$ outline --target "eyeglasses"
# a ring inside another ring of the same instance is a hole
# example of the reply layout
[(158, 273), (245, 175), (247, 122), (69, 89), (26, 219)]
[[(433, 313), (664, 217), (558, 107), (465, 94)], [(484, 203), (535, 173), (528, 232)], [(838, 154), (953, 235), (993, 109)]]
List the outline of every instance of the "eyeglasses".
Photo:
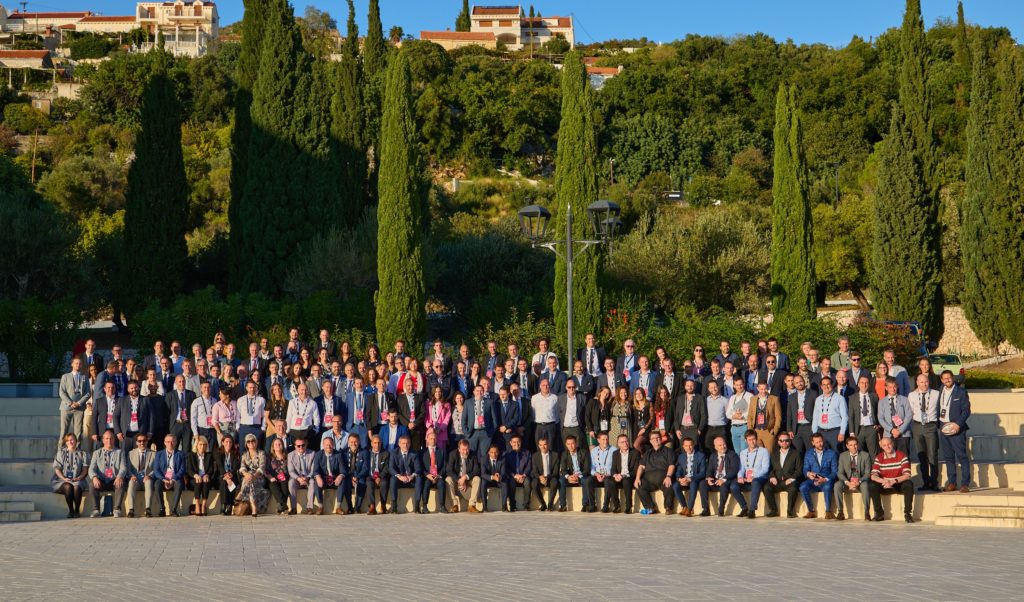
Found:
[(851, 362), (858, 362), (862, 359), (859, 357), (853, 357), (852, 359), (851, 357)]
[(634, 348), (634, 345), (626, 344), (628, 345), (624, 345), (625, 348)]
[(770, 365), (775, 365), (776, 362), (773, 360), (769, 360), (765, 362), (767, 363), (765, 364)]
[(696, 353), (703, 353), (704, 350), (701, 348), (695, 348), (694, 351)]
[(789, 439), (779, 439), (779, 443), (789, 443), (792, 441)]
[(297, 449), (302, 449), (306, 446), (303, 444), (296, 444), (295, 447)]

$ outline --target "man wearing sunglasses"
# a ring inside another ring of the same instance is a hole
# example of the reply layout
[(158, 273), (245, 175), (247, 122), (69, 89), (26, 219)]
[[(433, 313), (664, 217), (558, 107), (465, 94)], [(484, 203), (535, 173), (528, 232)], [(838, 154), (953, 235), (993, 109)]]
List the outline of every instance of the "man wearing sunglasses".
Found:
[(771, 453), (769, 477), (764, 487), (766, 511), (765, 517), (779, 517), (779, 509), (776, 494), (782, 491), (786, 491), (788, 496), (787, 513), (787, 518), (797, 518), (796, 507), (799, 500), (798, 491), (802, 470), (802, 461), (798, 452), (792, 448), (793, 440), (792, 435), (787, 432), (781, 432), (777, 438), (777, 448)]

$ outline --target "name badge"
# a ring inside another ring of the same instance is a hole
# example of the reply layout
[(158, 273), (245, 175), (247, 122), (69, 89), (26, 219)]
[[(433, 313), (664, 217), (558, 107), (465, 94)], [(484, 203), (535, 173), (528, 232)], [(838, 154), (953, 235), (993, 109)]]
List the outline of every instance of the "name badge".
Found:
[(113, 478), (113, 472), (112, 468), (106, 468), (105, 471), (105, 475), (109, 480), (109, 478)]
[(828, 422), (828, 412), (821, 414), (821, 418), (820, 421), (822, 425), (826, 425)]
[(205, 470), (201, 469), (198, 474), (199, 474), (200, 477), (205, 476)]
[(277, 475), (277, 480), (282, 482), (286, 480), (286, 476), (285, 476), (284, 472), (278, 472)]
[(904, 422), (902, 418), (899, 416), (895, 415), (892, 417), (892, 421), (895, 427), (901, 427)]
[(356, 410), (355, 416), (357, 421), (361, 422), (364, 420), (363, 415), (363, 410)]
[(943, 409), (942, 409), (940, 413), (940, 418), (942, 421), (946, 421), (947, 417), (947, 410)]
[(485, 423), (483, 415), (477, 415), (476, 418), (476, 425), (480, 427), (483, 427)]
[(131, 422), (137, 422), (138, 420), (138, 416), (137, 412), (132, 412), (131, 415), (131, 419), (130, 417)]
[(206, 421), (207, 427), (212, 427), (213, 423), (212, 418), (213, 417), (208, 415), (206, 418)]
[(302, 423), (302, 418), (300, 417), (296, 417), (294, 426), (297, 427), (301, 427)]
[(324, 419), (324, 425), (328, 425), (332, 424), (333, 420), (333, 415), (331, 414), (325, 414)]
[(185, 409), (182, 409), (180, 413), (179, 420), (183, 421), (187, 421), (188, 419)]
[(619, 418), (619, 425), (620, 429), (626, 429), (628, 426), (628, 422), (627, 418), (623, 417)]
[(765, 413), (763, 412), (758, 412), (756, 416), (756, 422), (763, 425), (765, 422)]
[(165, 478), (169, 480), (173, 478), (173, 472), (172, 468), (169, 467), (165, 472)]
[(746, 480), (750, 480), (754, 477), (754, 473), (752, 469), (747, 469), (745, 472), (745, 478)]
[(600, 423), (600, 430), (603, 431), (608, 431), (609, 429), (609, 421), (607, 420), (601, 420)]
[(409, 421), (413, 423), (416, 419), (416, 414), (414, 410), (410, 409)]
[(806, 421), (804, 409), (799, 409), (798, 412), (798, 421)]
[(685, 426), (689, 427), (693, 425), (693, 420), (692, 418), (689, 414), (685, 414), (682, 421), (683, 426)]
[(381, 411), (380, 414), (380, 418), (381, 422), (387, 422), (388, 418), (388, 412), (386, 411)]
[(661, 430), (665, 430), (665, 422), (664, 418), (659, 418), (657, 422), (658, 424), (658, 429)]
[(113, 422), (113, 415), (112, 413), (108, 413), (107, 416), (107, 422), (108, 424), (112, 424)]

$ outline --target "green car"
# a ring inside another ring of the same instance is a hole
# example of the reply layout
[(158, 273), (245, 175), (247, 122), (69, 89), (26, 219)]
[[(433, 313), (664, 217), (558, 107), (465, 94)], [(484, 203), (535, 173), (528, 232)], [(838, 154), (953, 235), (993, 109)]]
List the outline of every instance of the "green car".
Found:
[(929, 357), (935, 374), (941, 375), (943, 371), (948, 370), (952, 372), (956, 384), (963, 385), (965, 381), (965, 371), (963, 363), (958, 355), (952, 354), (931, 354)]

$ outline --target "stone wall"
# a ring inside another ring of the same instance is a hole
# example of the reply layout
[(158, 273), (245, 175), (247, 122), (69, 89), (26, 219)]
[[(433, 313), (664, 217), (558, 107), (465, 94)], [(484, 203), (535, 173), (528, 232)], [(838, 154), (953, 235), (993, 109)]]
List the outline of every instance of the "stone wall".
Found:
[[(962, 308), (958, 306), (946, 306), (944, 313), (945, 326), (944, 335), (939, 343), (936, 353), (954, 353), (968, 357), (986, 357), (990, 355), (991, 350), (980, 341), (974, 333), (964, 315)], [(1005, 341), (999, 345), (997, 350), (1000, 355), (1013, 355), (1021, 353), (1016, 347)]]

